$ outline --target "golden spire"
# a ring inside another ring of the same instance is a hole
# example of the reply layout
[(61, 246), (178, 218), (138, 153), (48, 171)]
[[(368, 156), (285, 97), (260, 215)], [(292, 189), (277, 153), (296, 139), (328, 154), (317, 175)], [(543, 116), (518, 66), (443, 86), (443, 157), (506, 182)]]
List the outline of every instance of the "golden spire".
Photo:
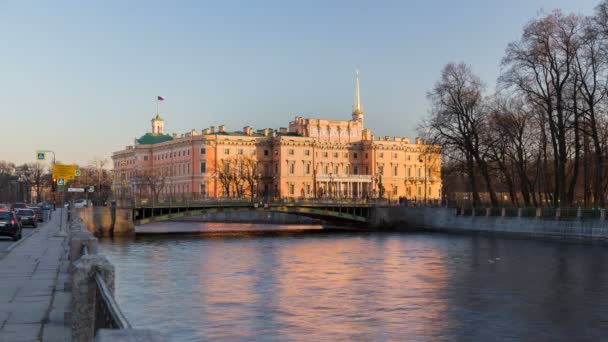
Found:
[(359, 86), (359, 71), (360, 70), (356, 69), (356, 80), (355, 99), (355, 103), (353, 107), (353, 113), (352, 111), (353, 120), (358, 121), (362, 121), (363, 117), (363, 113), (361, 109), (360, 101)]

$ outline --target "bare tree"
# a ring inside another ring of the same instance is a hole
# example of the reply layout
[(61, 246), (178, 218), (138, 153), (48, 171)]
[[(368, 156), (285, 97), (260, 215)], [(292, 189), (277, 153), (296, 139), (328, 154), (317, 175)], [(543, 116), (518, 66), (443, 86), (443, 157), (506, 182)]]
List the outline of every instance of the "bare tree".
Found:
[(458, 64), (450, 63), (443, 68), (440, 80), (436, 83), (433, 89), (427, 96), (431, 102), (432, 106), (431, 118), (427, 125), (432, 135), (432, 140), (441, 144), (445, 151), (463, 155), (466, 163), (466, 168), (473, 196), (473, 203), (478, 206), (481, 202), (477, 181), (475, 175), (478, 168), (483, 178), (492, 204), (497, 206), (498, 202), (492, 185), (489, 166), (487, 162), (488, 150), (483, 141), (488, 142), (488, 137), (483, 137), (487, 116), (482, 94), (484, 87), (482, 81), (474, 74), (470, 66), (463, 63)]
[(168, 175), (167, 169), (163, 167), (157, 168), (149, 168), (136, 171), (135, 180), (141, 185), (146, 186), (150, 193), (153, 197), (154, 201), (157, 202), (161, 193), (165, 187), (166, 183), (166, 179)]
[(252, 202), (257, 193), (259, 183), (261, 176), (258, 171), (258, 164), (257, 159), (251, 156), (241, 156), (239, 159), (241, 167), (240, 171), (241, 173), (241, 177), (247, 185), (250, 195)]
[(553, 153), (553, 161), (555, 173), (554, 180), (555, 187), (554, 192), (555, 203), (567, 202), (566, 189), (568, 183), (566, 169), (568, 162), (568, 137), (570, 128), (568, 114), (568, 92), (573, 78), (576, 54), (579, 47), (578, 35), (580, 28), (580, 17), (573, 15), (564, 16), (560, 11), (556, 11), (546, 16), (531, 21), (525, 26), (521, 39), (508, 45), (506, 55), (503, 59), (502, 64), (506, 69), (500, 78), (500, 82), (507, 87), (513, 88), (528, 99), (531, 103), (544, 109), (545, 121), (548, 125)]

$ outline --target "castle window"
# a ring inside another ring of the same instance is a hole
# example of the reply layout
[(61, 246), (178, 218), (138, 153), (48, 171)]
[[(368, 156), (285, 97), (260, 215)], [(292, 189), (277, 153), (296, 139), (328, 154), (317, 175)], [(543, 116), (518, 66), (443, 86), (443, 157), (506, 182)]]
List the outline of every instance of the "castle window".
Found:
[(239, 155), (243, 155), (244, 152), (243, 149), (239, 149), (238, 152)]
[(288, 152), (289, 155), (294, 155), (295, 151), (294, 153), (294, 149), (289, 149)]
[(357, 159), (358, 155), (357, 153), (353, 153), (353, 158), (356, 159)]
[(395, 176), (395, 178), (398, 174), (398, 166), (396, 165), (394, 166), (393, 167), (393, 176)]
[(289, 170), (291, 175), (293, 175), (295, 172), (295, 165), (296, 164), (292, 163), (289, 166)]
[(310, 154), (310, 149), (309, 151), (308, 149), (304, 151), (304, 155), (307, 156), (311, 155)]
[(382, 151), (380, 154), (379, 152), (379, 158), (383, 158), (384, 155)]
[(354, 170), (354, 175), (357, 175), (358, 173), (358, 166), (354, 166), (353, 172)]
[(368, 160), (368, 153), (366, 152), (364, 156), (366, 160), (367, 158)]
[(306, 175), (310, 174), (310, 164), (306, 164), (305, 167), (305, 174), (308, 174)]
[(230, 149), (226, 148), (224, 152), (224, 154), (229, 155), (230, 153)]
[(348, 152), (345, 152), (344, 155), (345, 158), (348, 158), (349, 157)]
[(323, 152), (323, 157), (328, 157), (328, 152)]
[(269, 154), (269, 150), (264, 150), (264, 156), (268, 156)]
[(290, 183), (292, 184), (289, 184), (289, 195), (294, 195), (295, 193), (295, 188), (294, 184)]
[(148, 156), (144, 156), (144, 160), (143, 158), (144, 161), (148, 161)]
[(334, 152), (333, 156), (334, 158), (338, 158), (338, 152)]

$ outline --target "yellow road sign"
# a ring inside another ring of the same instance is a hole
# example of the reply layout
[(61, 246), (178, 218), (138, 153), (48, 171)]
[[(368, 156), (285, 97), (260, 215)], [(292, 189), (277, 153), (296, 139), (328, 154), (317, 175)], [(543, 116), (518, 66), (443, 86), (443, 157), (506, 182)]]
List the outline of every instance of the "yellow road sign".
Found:
[(53, 166), (53, 170), (52, 177), (55, 178), (62, 178), (66, 180), (71, 180), (75, 179), (76, 173), (76, 166), (72, 165), (68, 165), (56, 164)]

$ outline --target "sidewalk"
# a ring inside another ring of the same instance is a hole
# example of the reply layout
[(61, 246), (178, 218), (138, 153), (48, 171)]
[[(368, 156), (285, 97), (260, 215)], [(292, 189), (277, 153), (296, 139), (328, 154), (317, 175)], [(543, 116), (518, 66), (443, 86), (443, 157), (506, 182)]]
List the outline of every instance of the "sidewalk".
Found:
[(39, 341), (71, 341), (71, 328), (64, 324), (64, 314), (70, 310), (71, 292), (65, 291), (64, 284), (69, 279), (68, 270), (68, 234), (60, 234), (60, 216), (63, 216), (62, 232), (67, 232), (67, 226), (65, 221), (66, 211), (58, 208), (52, 215), (52, 220), (41, 225), (29, 236), (19, 241), (5, 253), (0, 255), (0, 342)]

